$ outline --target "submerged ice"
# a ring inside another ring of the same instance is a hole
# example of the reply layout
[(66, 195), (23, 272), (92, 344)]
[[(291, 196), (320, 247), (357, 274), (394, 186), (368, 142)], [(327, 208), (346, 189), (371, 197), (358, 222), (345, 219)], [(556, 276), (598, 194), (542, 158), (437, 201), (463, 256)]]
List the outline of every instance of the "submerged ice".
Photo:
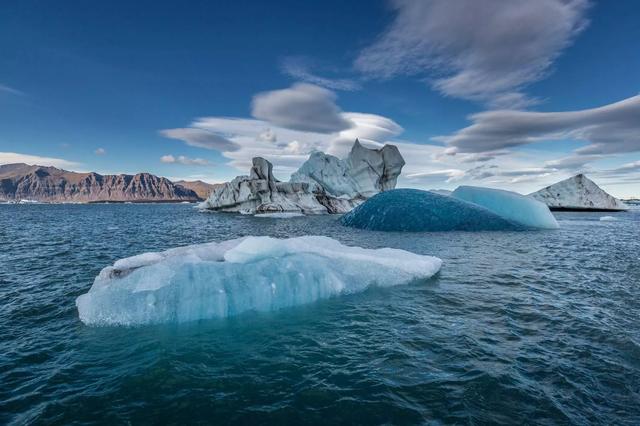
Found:
[(173, 322), (183, 322), (201, 319), (226, 317), (249, 311), (268, 311), (309, 303), (339, 295), (360, 292), (372, 286), (392, 286), (430, 277), (437, 273), (441, 265), (440, 259), (391, 248), (373, 249), (346, 246), (328, 237), (306, 236), (286, 239), (277, 239), (269, 237), (250, 237), (222, 242), (188, 246), (155, 253), (147, 253), (120, 260), (100, 272), (89, 292), (77, 298), (76, 303), (81, 321), (88, 325), (134, 325)]
[(495, 230), (512, 230), (524, 228), (521, 224), (501, 216), (479, 205), (467, 202), (451, 196), (441, 195), (433, 192), (413, 189), (397, 189), (379, 193), (347, 214), (343, 216), (341, 220), (344, 225), (362, 229), (382, 231), (407, 231), (412, 232), (435, 231), (451, 231), (455, 230), (472, 231)]
[(483, 207), (504, 218), (515, 222), (529, 228), (550, 229), (557, 229), (559, 225), (547, 205), (533, 198), (519, 194), (515, 192), (497, 189), (469, 186), (459, 186), (451, 195), (451, 196)]

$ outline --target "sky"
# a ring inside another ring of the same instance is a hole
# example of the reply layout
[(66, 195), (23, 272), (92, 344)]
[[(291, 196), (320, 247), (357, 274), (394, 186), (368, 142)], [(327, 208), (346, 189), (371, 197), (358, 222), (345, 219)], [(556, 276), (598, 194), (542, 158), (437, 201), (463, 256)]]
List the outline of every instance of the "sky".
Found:
[(276, 176), (285, 181), (316, 149), (344, 158), (356, 138), (372, 149), (390, 143), (397, 145), (406, 161), (398, 187), (453, 189), (460, 185), (479, 185), (528, 193), (581, 172), (617, 197), (640, 197), (640, 2), (633, 0), (599, 1), (589, 0), (395, 0), (302, 2), (298, 1), (108, 1), (5, 1), (0, 18), (0, 164), (21, 162), (103, 173), (149, 172), (174, 179), (222, 182), (247, 173), (253, 157), (262, 156), (273, 163)]

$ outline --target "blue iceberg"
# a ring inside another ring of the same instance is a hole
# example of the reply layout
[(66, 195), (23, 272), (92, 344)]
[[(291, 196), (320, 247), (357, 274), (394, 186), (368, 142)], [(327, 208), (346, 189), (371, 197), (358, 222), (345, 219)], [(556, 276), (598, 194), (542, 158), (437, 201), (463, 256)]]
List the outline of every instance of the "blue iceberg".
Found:
[(222, 242), (188, 246), (155, 253), (147, 253), (120, 260), (100, 272), (89, 292), (78, 297), (76, 303), (80, 320), (87, 325), (134, 325), (189, 321), (211, 318), (221, 318), (249, 311), (271, 311), (350, 293), (360, 292), (372, 286), (393, 286), (431, 277), (438, 272), (442, 263), (440, 259), (391, 248), (373, 249), (346, 246), (328, 237), (306, 236), (287, 239), (278, 239), (267, 237), (250, 237)]
[(559, 225), (547, 205), (530, 197), (513, 192), (504, 190), (470, 186), (459, 186), (451, 195), (451, 196), (464, 201), (470, 202), (483, 207), (504, 218), (515, 222), (529, 228), (548, 229), (558, 229)]
[(343, 216), (341, 220), (344, 225), (361, 229), (381, 231), (407, 231), (412, 232), (435, 231), (481, 231), (514, 230), (525, 229), (522, 225), (498, 215), (483, 207), (449, 196), (437, 194), (433, 192), (413, 189), (396, 189), (377, 194), (347, 214)]

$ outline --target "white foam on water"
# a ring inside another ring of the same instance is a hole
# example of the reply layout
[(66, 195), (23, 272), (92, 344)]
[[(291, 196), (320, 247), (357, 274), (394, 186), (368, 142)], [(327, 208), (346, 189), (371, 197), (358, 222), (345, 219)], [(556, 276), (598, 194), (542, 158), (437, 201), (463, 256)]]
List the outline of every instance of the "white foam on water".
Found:
[(273, 213), (267, 213), (255, 214), (254, 217), (259, 218), (284, 218), (301, 217), (306, 216), (302, 213), (296, 212), (277, 212)]

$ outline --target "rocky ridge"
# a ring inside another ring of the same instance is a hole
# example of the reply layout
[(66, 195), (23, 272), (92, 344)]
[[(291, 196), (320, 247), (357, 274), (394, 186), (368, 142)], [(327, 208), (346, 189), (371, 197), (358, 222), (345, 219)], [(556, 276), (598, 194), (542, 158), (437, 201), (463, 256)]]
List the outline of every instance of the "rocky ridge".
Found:
[(10, 201), (29, 200), (52, 203), (66, 202), (75, 203), (108, 202), (161, 202), (198, 201), (199, 197), (194, 191), (173, 183), (168, 179), (147, 173), (110, 175), (102, 175), (94, 172), (82, 173), (68, 171), (56, 168), (18, 163), (14, 164), (0, 165), (0, 200)]
[(206, 200), (213, 190), (223, 185), (224, 184), (212, 184), (199, 180), (191, 181), (179, 180), (177, 181), (173, 181), (174, 184), (190, 190), (194, 191), (201, 200)]

